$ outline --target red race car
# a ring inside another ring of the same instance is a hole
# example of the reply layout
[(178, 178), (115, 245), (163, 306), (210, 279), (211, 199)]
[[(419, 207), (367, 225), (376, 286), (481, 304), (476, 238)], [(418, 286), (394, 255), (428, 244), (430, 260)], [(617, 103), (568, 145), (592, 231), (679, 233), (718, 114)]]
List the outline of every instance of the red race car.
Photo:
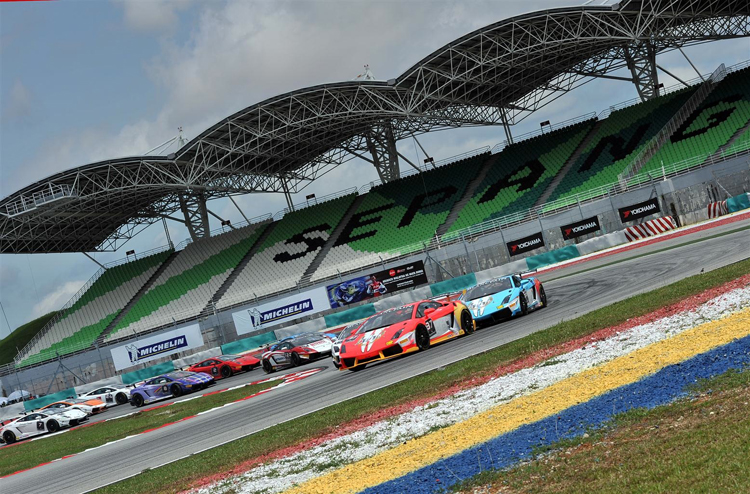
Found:
[(474, 321), (468, 308), (460, 301), (446, 301), (425, 300), (381, 312), (369, 318), (357, 331), (342, 342), (339, 350), (341, 369), (360, 370), (368, 363), (426, 349), (431, 345), (467, 334), (471, 334), (475, 329)]
[(321, 334), (308, 333), (299, 335), (282, 341), (269, 347), (262, 355), (262, 367), (267, 374), (279, 369), (296, 366), (331, 355), (332, 346), (332, 342), (330, 338)]
[(251, 370), (260, 365), (260, 360), (254, 356), (250, 355), (221, 355), (219, 356), (210, 358), (192, 365), (187, 370), (191, 372), (202, 372), (214, 377), (216, 379), (229, 377), (238, 372)]

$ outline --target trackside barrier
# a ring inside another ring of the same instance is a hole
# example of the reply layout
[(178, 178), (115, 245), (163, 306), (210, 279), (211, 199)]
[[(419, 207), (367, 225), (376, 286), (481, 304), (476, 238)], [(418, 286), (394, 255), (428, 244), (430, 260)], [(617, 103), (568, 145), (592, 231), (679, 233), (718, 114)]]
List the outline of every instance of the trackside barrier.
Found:
[(750, 193), (745, 193), (733, 197), (726, 200), (728, 212), (731, 213), (745, 209), (750, 208)]
[(516, 273), (520, 273), (526, 271), (528, 267), (525, 259), (520, 259), (503, 265), (495, 267), (475, 273), (477, 279), (477, 283), (488, 281), (488, 280)]
[(378, 299), (373, 304), (377, 312), (422, 300), (432, 296), (429, 285), (417, 288), (413, 290), (400, 292), (392, 296)]
[(222, 345), (220, 348), (222, 354), (239, 354), (257, 348), (266, 343), (269, 343), (276, 340), (277, 338), (274, 332), (270, 330), (270, 332), (261, 334), (246, 338)]
[(365, 318), (375, 314), (377, 312), (373, 303), (356, 307), (340, 312), (327, 315), (324, 316), (327, 328), (336, 327), (340, 326), (349, 322)]
[(725, 200), (723, 201), (714, 202), (708, 204), (707, 210), (708, 218), (711, 219), (719, 217), (728, 214), (727, 201)]
[(581, 256), (587, 255), (598, 251), (624, 244), (627, 240), (623, 231), (618, 231), (607, 234), (587, 240), (577, 245), (578, 250)]
[(477, 284), (477, 279), (475, 273), (470, 273), (465, 275), (440, 282), (430, 285), (432, 296), (437, 296), (457, 292), (468, 288)]
[(214, 357), (222, 353), (220, 347), (214, 347), (209, 349), (189, 355), (183, 358), (179, 358), (172, 361), (173, 364), (176, 369), (187, 367), (202, 360), (212, 357)]
[(71, 397), (76, 396), (74, 388), (69, 388), (59, 392), (47, 395), (43, 397), (23, 402), (24, 409), (28, 411), (40, 408), (54, 402)]
[(676, 229), (677, 225), (671, 216), (662, 217), (647, 221), (643, 223), (634, 225), (626, 228), (625, 231), (625, 235), (628, 241), (634, 241), (653, 236), (659, 235), (668, 231)]
[(529, 270), (531, 270), (540, 268), (549, 265), (575, 258), (580, 256), (580, 253), (576, 245), (571, 245), (541, 254), (528, 257), (525, 259)]
[(124, 384), (132, 384), (162, 374), (172, 371), (175, 369), (174, 365), (172, 361), (168, 361), (142, 369), (122, 374), (121, 376)]
[(76, 395), (80, 395), (104, 386), (119, 386), (123, 384), (121, 376), (116, 376), (104, 379), (76, 386), (74, 388)]

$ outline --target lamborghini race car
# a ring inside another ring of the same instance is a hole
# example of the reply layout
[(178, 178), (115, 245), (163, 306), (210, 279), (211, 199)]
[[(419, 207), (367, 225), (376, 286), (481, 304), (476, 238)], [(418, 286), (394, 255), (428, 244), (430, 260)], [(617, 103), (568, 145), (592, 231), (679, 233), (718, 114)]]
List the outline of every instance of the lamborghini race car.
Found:
[(200, 372), (208, 374), (217, 379), (230, 377), (235, 373), (252, 370), (260, 365), (260, 359), (255, 356), (249, 355), (220, 355), (197, 363), (190, 366), (187, 370), (193, 372)]
[(215, 383), (214, 378), (207, 374), (203, 373), (197, 373), (186, 371), (173, 371), (173, 372), (152, 378), (147, 380), (131, 390), (130, 399), (131, 405), (138, 407), (162, 399), (181, 396), (184, 393), (193, 391), (203, 389)]
[(479, 284), (467, 290), (463, 299), (471, 311), (474, 319), (478, 325), (504, 320), (515, 316), (527, 314), (531, 310), (539, 309), (547, 305), (546, 294), (541, 282), (536, 278), (532, 277), (524, 279), (519, 275), (510, 275), (493, 279)]
[(355, 333), (344, 340), (340, 347), (341, 369), (360, 370), (368, 363), (426, 349), (431, 345), (473, 332), (475, 328), (471, 315), (464, 303), (459, 301), (438, 302), (432, 299), (418, 302), (383, 311), (369, 318)]
[(263, 369), (266, 373), (270, 373), (276, 370), (296, 366), (331, 355), (332, 343), (328, 336), (310, 333), (295, 337), (292, 339), (284, 340), (277, 344), (271, 346), (267, 351), (262, 354), (262, 365)]
[(333, 343), (331, 354), (335, 368), (340, 368), (340, 347), (343, 341), (350, 336), (362, 325), (364, 321), (357, 321), (357, 322), (350, 324), (346, 326), (342, 329)]
[(87, 420), (87, 414), (80, 410), (70, 408), (66, 409), (56, 409), (52, 409), (29, 413), (18, 418), (0, 427), (0, 440), (7, 444), (11, 444), (19, 440), (51, 432), (55, 432), (61, 429), (77, 425)]
[(125, 404), (129, 402), (130, 391), (129, 387), (122, 385), (109, 385), (101, 387), (80, 395), (79, 398), (87, 400), (96, 399), (100, 400), (106, 403), (107, 407)]
[(58, 401), (47, 405), (41, 408), (40, 410), (53, 409), (64, 409), (69, 408), (81, 410), (88, 415), (97, 414), (106, 410), (107, 404), (102, 400), (94, 398), (71, 398)]

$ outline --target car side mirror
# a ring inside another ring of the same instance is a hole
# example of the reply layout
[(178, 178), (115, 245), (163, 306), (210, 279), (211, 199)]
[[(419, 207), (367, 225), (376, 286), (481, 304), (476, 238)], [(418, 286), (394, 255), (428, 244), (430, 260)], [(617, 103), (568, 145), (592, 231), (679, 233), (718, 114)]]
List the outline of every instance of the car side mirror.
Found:
[(426, 318), (427, 317), (428, 317), (435, 312), (435, 308), (430, 308), (426, 309), (424, 314)]

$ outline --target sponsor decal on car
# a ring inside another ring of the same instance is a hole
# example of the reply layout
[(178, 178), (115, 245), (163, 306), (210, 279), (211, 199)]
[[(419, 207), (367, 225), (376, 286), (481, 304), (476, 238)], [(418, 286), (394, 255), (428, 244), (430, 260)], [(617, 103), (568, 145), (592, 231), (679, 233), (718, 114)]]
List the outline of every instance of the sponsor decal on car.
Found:
[(637, 220), (644, 217), (660, 212), (660, 208), (657, 197), (646, 201), (622, 208), (619, 208), (620, 221), (624, 223)]
[(567, 240), (579, 237), (597, 231), (601, 229), (597, 215), (593, 217), (584, 219), (574, 223), (566, 225), (560, 227), (564, 239)]
[(518, 255), (527, 252), (545, 245), (542, 232), (539, 232), (532, 235), (507, 243), (508, 252), (512, 256)]

